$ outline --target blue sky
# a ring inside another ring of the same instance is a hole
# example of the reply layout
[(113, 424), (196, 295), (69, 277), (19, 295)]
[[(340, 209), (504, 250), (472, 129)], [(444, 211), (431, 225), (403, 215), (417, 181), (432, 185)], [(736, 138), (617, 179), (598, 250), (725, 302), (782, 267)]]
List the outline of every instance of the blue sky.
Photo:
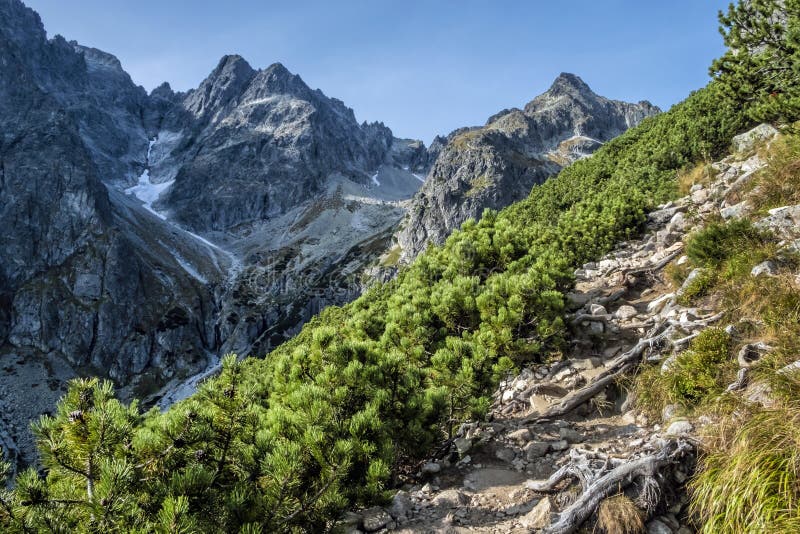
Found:
[(660, 2), (626, 0), (520, 1), (485, 0), (433, 1), (288, 1), (227, 0), (223, 3), (183, 0), (23, 0), (40, 13), (50, 36), (57, 33), (115, 54), (136, 82), (149, 90), (165, 80), (181, 91), (197, 86), (225, 53), (240, 53), (256, 68), (280, 61), (312, 86), (340, 99), (353, 108), (359, 120), (382, 120), (399, 136), (431, 140), (433, 136), (461, 126), (483, 124), (489, 116), (506, 107), (520, 107), (547, 88), (560, 71), (575, 72), (599, 94), (634, 102), (645, 98), (666, 109), (706, 83), (708, 64), (723, 51), (716, 15), (728, 0), (680, 0)]

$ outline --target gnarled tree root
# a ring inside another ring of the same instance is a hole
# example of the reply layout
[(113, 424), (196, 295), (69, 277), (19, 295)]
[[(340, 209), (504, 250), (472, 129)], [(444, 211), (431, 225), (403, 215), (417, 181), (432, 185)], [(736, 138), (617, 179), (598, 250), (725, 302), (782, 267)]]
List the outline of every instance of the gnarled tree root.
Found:
[[(688, 442), (681, 440), (672, 440), (665, 443), (658, 452), (628, 461), (609, 470), (606, 465), (592, 477), (589, 464), (583, 465), (568, 464), (560, 469), (545, 482), (528, 482), (525, 486), (537, 492), (546, 493), (554, 491), (561, 481), (570, 477), (579, 478), (583, 490), (580, 497), (569, 506), (557, 514), (553, 523), (542, 531), (548, 534), (569, 534), (576, 531), (594, 512), (602, 500), (630, 485), (636, 478), (643, 477), (647, 483), (643, 485), (646, 493), (659, 492), (658, 488), (652, 487), (660, 470), (675, 461), (694, 448)], [(643, 495), (646, 500), (651, 500), (652, 496)]]

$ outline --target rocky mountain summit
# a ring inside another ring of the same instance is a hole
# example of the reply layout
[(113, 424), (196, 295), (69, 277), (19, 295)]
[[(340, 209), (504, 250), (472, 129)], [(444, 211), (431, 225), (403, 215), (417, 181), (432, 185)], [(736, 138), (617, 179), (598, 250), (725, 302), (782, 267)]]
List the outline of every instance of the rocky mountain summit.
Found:
[[(695, 269), (677, 288), (666, 269), (687, 264), (686, 248), (690, 235), (719, 220), (734, 221), (751, 216), (755, 226), (778, 237), (783, 251), (792, 255), (800, 242), (797, 224), (800, 206), (773, 208), (766, 215), (755, 213), (748, 193), (767, 163), (752, 147), (769, 140), (778, 133), (771, 126), (763, 125), (733, 139), (734, 154), (712, 164), (712, 177), (692, 186), (689, 194), (648, 214), (645, 235), (619, 244), (613, 252), (576, 270), (576, 286), (570, 295), (571, 349), (561, 361), (532, 364), (499, 384), (488, 420), (465, 423), (433, 456), (418, 464), (407, 486), (395, 495), (390, 505), (350, 513), (342, 520), (349, 532), (457, 533), (466, 532), (506, 533), (511, 532), (646, 532), (650, 534), (689, 534), (694, 531), (685, 484), (695, 469), (698, 447), (704, 443), (704, 428), (718, 423), (708, 415), (695, 416), (677, 404), (668, 404), (656, 418), (639, 409), (626, 375), (647, 364), (666, 374), (691, 347), (692, 341), (708, 330), (724, 331), (742, 349), (738, 351), (736, 380), (727, 387), (729, 394), (766, 407), (773, 403), (763, 376), (752, 373), (751, 366), (774, 347), (751, 341), (746, 333), (748, 318), (730, 324), (722, 302), (687, 303), (685, 299), (702, 269)], [(749, 277), (778, 277), (777, 262), (768, 260), (754, 266)], [(797, 361), (776, 372), (781, 374), (800, 365)]]
[(533, 186), (542, 182), (573, 161), (589, 155), (601, 145), (660, 110), (648, 102), (634, 104), (611, 100), (597, 95), (577, 75), (562, 73), (547, 91), (526, 104), (523, 109), (506, 109), (490, 117), (484, 127), (459, 129), (448, 136), (423, 186), (414, 198), (398, 238), (404, 262), (413, 259), (428, 243), (441, 244), (447, 236), (469, 218), (478, 218), (485, 208), (500, 209), (527, 196)]

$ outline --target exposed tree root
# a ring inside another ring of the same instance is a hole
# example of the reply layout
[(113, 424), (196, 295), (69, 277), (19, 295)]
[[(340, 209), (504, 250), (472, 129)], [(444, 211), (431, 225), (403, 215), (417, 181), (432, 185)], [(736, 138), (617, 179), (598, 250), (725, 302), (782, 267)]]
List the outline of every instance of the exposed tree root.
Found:
[(575, 532), (594, 512), (602, 500), (628, 486), (638, 477), (644, 477), (644, 482), (639, 500), (645, 508), (651, 507), (652, 501), (657, 501), (660, 490), (656, 477), (661, 469), (693, 449), (692, 445), (684, 441), (669, 441), (656, 453), (628, 461), (609, 470), (605, 464), (599, 472), (589, 475), (592, 471), (590, 464), (578, 465), (571, 464), (563, 467), (547, 480), (541, 483), (529, 482), (525, 486), (535, 491), (549, 492), (562, 481), (570, 476), (581, 480), (582, 492), (579, 498), (556, 516), (556, 521), (543, 531), (548, 534), (569, 534)]

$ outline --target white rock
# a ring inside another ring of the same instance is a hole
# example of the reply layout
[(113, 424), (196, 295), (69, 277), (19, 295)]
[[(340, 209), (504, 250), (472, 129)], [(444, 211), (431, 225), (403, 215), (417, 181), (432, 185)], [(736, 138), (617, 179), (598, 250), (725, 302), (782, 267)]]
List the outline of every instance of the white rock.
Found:
[(666, 435), (682, 435), (690, 433), (693, 429), (693, 425), (688, 421), (683, 420), (679, 421), (676, 421), (669, 425), (666, 431)]
[(752, 268), (751, 272), (751, 276), (757, 277), (763, 275), (773, 276), (773, 275), (777, 274), (777, 267), (774, 262), (770, 260), (766, 260)]
[(605, 307), (599, 304), (593, 303), (592, 305), (591, 303), (589, 310), (591, 315), (595, 316), (600, 315), (605, 315), (608, 313)]
[(501, 399), (504, 404), (509, 402), (514, 399), (515, 391), (512, 389), (508, 389), (503, 392)]
[(720, 214), (722, 218), (726, 220), (736, 218), (741, 218), (747, 214), (749, 210), (750, 206), (748, 201), (743, 201), (739, 203), (732, 206), (725, 207), (720, 209)]
[(615, 317), (619, 319), (626, 320), (630, 319), (634, 317), (638, 314), (637, 310), (633, 306), (627, 305), (623, 305), (618, 308), (614, 314)]
[(692, 270), (685, 280), (680, 288), (676, 293), (677, 297), (683, 295), (687, 289), (699, 276), (701, 276), (704, 270), (701, 268), (696, 268)]
[(693, 203), (697, 204), (701, 204), (705, 203), (709, 196), (709, 192), (705, 189), (699, 189), (691, 194), (691, 198)]
[(734, 151), (740, 153), (752, 150), (757, 143), (770, 139), (778, 134), (778, 130), (769, 124), (760, 124), (751, 130), (742, 134), (735, 136), (732, 140), (732, 146)]
[(669, 223), (666, 228), (671, 231), (682, 231), (688, 223), (688, 222), (684, 214), (680, 212), (678, 212), (671, 218)]
[(554, 507), (550, 497), (546, 496), (538, 502), (531, 511), (521, 518), (521, 523), (524, 528), (529, 529), (541, 529), (550, 525)]
[(647, 307), (647, 312), (652, 314), (654, 313), (658, 313), (664, 306), (667, 303), (675, 296), (674, 293), (668, 293), (650, 302)]

